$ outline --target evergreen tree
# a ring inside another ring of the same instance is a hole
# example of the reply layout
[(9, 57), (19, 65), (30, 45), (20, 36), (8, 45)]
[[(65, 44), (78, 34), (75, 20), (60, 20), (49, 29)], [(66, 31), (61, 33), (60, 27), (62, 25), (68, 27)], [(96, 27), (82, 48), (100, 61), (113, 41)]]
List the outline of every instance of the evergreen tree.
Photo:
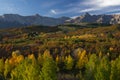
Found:
[(94, 78), (96, 71), (96, 66), (98, 63), (98, 56), (97, 58), (96, 54), (92, 54), (89, 59), (88, 63), (86, 65), (85, 78), (87, 80), (95, 80), (95, 76)]
[(110, 71), (111, 73), (110, 66), (110, 62), (107, 56), (105, 56), (99, 61), (101, 62), (97, 65), (96, 69), (95, 78), (97, 80), (110, 80)]
[(56, 64), (52, 58), (46, 57), (46, 59), (44, 59), (44, 61), (43, 66), (41, 71), (40, 80), (57, 80), (57, 72), (56, 74), (57, 69)]
[(4, 67), (4, 77), (6, 78), (11, 77), (9, 76), (12, 69), (12, 66), (10, 64), (8, 59), (6, 59)]
[(4, 60), (2, 59), (0, 59), (0, 75), (2, 75), (4, 70)]
[(111, 71), (110, 80), (120, 80), (120, 55), (119, 58), (115, 59), (117, 60), (111, 61)]
[(4, 80), (3, 71), (4, 73), (4, 60), (2, 59), (0, 59), (0, 80)]

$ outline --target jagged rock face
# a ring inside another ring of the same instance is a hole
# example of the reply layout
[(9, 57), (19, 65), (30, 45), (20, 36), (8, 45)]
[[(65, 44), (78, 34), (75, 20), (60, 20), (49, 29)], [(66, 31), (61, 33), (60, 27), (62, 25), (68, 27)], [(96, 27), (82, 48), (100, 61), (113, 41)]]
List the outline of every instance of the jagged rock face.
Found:
[(45, 17), (41, 16), (38, 14), (30, 16), (23, 16), (16, 14), (5, 14), (2, 16), (0, 16), (0, 28), (9, 27), (15, 27), (24, 26), (28, 25), (26, 26), (33, 25), (40, 25), (53, 26), (57, 25), (62, 24), (67, 20), (71, 18), (65, 17), (57, 18)]
[(110, 20), (112, 21), (109, 23), (114, 24), (120, 24), (120, 15), (113, 15), (114, 18)]
[(86, 23), (99, 23), (112, 24), (120, 24), (120, 15), (90, 15), (89, 13), (85, 13), (87, 14), (80, 16), (73, 19), (71, 19), (64, 22), (67, 23), (79, 23), (77, 24), (85, 22)]

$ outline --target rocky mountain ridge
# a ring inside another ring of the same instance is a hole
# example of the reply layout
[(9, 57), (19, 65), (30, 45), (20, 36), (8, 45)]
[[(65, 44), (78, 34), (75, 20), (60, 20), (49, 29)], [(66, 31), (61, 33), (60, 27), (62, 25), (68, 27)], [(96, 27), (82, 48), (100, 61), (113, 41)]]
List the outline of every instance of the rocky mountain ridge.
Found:
[(85, 13), (85, 14), (72, 19), (66, 20), (65, 23), (73, 23), (77, 24), (82, 23), (96, 23), (109, 24), (120, 24), (120, 14), (116, 15), (92, 15), (88, 13)]
[(49, 26), (53, 26), (57, 25), (62, 24), (67, 20), (71, 18), (65, 17), (56, 18), (48, 17), (40, 16), (39, 14), (28, 16), (23, 16), (16, 14), (5, 14), (1, 16), (0, 17), (0, 28), (13, 27), (27, 26), (34, 25), (40, 25)]
[(120, 14), (116, 15), (92, 15), (88, 13), (84, 13), (86, 14), (79, 16), (75, 18), (64, 17), (56, 18), (42, 16), (38, 14), (33, 15), (29, 16), (22, 16), (18, 14), (5, 14), (1, 16), (0, 17), (0, 28), (3, 28), (16, 27), (36, 25), (52, 26), (60, 25), (66, 23), (72, 24), (72, 23), (76, 24), (85, 23), (95, 23), (110, 24), (120, 24)]

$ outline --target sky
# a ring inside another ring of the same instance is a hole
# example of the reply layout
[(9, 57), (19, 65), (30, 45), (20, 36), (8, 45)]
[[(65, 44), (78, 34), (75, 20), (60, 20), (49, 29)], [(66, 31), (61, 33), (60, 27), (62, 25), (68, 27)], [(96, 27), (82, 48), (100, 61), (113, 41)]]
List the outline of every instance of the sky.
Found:
[(0, 15), (7, 14), (18, 14), (26, 16), (27, 15), (32, 15), (39, 14), (43, 16), (54, 17), (60, 17), (64, 16), (69, 17), (74, 17), (79, 16), (87, 12), (91, 14), (119, 14), (120, 12), (120, 0), (0, 0)]

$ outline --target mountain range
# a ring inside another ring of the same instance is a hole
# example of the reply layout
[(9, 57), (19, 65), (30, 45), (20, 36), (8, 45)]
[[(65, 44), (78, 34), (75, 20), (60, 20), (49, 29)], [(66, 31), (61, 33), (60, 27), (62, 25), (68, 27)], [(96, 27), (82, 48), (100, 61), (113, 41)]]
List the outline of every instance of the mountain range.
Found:
[(65, 17), (55, 18), (49, 17), (39, 16), (41, 15), (37, 14), (30, 16), (23, 16), (16, 14), (5, 14), (1, 16), (0, 17), (0, 28), (16, 27), (26, 26), (35, 25), (40, 25), (49, 26), (53, 26), (57, 25), (62, 24), (67, 20), (71, 18)]
[(76, 24), (83, 23), (96, 23), (109, 24), (120, 24), (120, 14), (116, 15), (118, 14), (114, 15), (103, 15), (105, 14), (101, 15), (90, 15), (89, 13), (85, 13), (85, 14), (71, 19), (65, 21), (65, 23), (72, 23)]
[(95, 23), (110, 24), (120, 24), (120, 14), (116, 15), (92, 15), (88, 13), (84, 13), (86, 14), (79, 16), (75, 18), (64, 17), (56, 18), (42, 16), (38, 14), (33, 15), (29, 16), (23, 16), (16, 14), (5, 14), (1, 16), (0, 17), (0, 28), (4, 28), (15, 27), (27, 26), (34, 25), (39, 25), (50, 26), (54, 26), (66, 23), (72, 24), (72, 23), (76, 24), (85, 23)]

